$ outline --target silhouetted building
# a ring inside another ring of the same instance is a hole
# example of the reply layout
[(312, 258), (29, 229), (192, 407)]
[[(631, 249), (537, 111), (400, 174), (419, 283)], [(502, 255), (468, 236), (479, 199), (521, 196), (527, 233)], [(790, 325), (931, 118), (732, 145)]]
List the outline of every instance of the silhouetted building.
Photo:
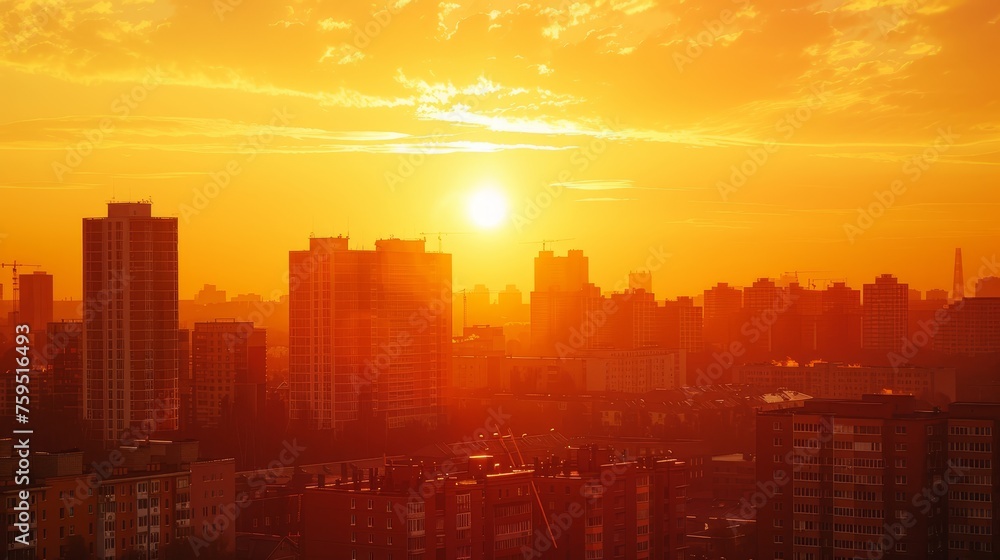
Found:
[(1000, 529), (1000, 509), (995, 498), (1000, 481), (1000, 470), (996, 464), (996, 450), (1000, 449), (1000, 403), (955, 403), (948, 408), (947, 437), (947, 465), (953, 470), (943, 478), (947, 484), (948, 542), (948, 560), (985, 560), (998, 557), (995, 539)]
[(863, 291), (863, 323), (862, 340), (863, 350), (900, 351), (907, 336), (908, 322), (908, 285), (899, 283), (893, 275), (884, 274), (876, 278), (875, 284), (865, 284)]
[(498, 292), (497, 302), (499, 317), (501, 324), (522, 322), (522, 323), (530, 322), (530, 312), (528, 303), (523, 301), (523, 296), (521, 291), (513, 284), (509, 284), (502, 290)]
[(181, 429), (189, 430), (197, 428), (195, 399), (194, 394), (194, 379), (192, 375), (192, 358), (191, 335), (190, 329), (178, 329), (178, 411), (179, 425)]
[(49, 389), (48, 399), (43, 398), (41, 404), (47, 408), (60, 411), (64, 417), (79, 420), (83, 419), (83, 399), (84, 395), (83, 374), (83, 354), (82, 350), (83, 324), (78, 321), (66, 321), (57, 323), (53, 322), (47, 325), (47, 346), (45, 352), (48, 365)]
[(520, 558), (523, 547), (530, 547), (534, 523), (532, 509), (536, 499), (530, 470), (500, 468), (490, 455), (472, 455), (466, 467), (454, 464), (390, 463), (384, 469), (352, 470), (335, 480), (322, 476), (318, 485), (305, 491), (302, 506), (303, 528), (301, 546), (303, 560), (368, 558), (374, 560), (417, 558), (491, 559)]
[(984, 277), (977, 280), (976, 289), (976, 297), (995, 297), (993, 298), (1000, 297), (1000, 277), (991, 276), (987, 277)]
[(758, 328), (759, 335), (755, 340), (748, 337), (744, 343), (750, 351), (755, 351), (760, 354), (769, 355), (772, 349), (772, 340), (775, 330), (775, 324), (783, 318), (775, 311), (781, 307), (783, 291), (771, 278), (759, 278), (749, 287), (743, 289), (743, 309), (748, 320), (756, 318), (768, 328)]
[(491, 294), (489, 289), (485, 285), (477, 284), (471, 290), (467, 290), (463, 295), (463, 316), (467, 322), (462, 326), (477, 325), (492, 325), (497, 324), (494, 315), (494, 308), (491, 302)]
[(757, 485), (751, 499), (742, 502), (749, 515), (757, 507), (758, 558), (944, 558), (948, 547), (947, 510), (943, 494), (932, 501), (925, 492), (938, 492), (947, 473), (946, 418), (943, 412), (919, 410), (915, 397), (894, 395), (865, 395), (862, 400), (842, 401), (810, 400), (801, 408), (762, 413), (757, 416)]
[(941, 352), (953, 355), (974, 355), (994, 353), (1000, 353), (1000, 297), (966, 297), (943, 308), (926, 327), (933, 335), (933, 348)]
[(196, 423), (200, 427), (217, 427), (234, 421), (240, 424), (255, 425), (259, 414), (263, 412), (266, 390), (266, 330), (255, 328), (252, 322), (216, 321), (196, 323), (192, 338), (192, 372)]
[(955, 370), (948, 368), (901, 367), (885, 366), (857, 366), (832, 363), (817, 362), (800, 365), (796, 363), (782, 364), (754, 364), (738, 365), (734, 367), (734, 383), (750, 385), (765, 390), (788, 388), (808, 394), (819, 399), (856, 399), (865, 394), (887, 391), (896, 394), (913, 395), (923, 400), (941, 405), (956, 401), (956, 385)]
[(450, 378), (452, 335), (451, 255), (425, 252), (423, 240), (384, 239), (376, 242), (375, 251), (349, 250), (347, 237), (310, 239), (310, 250), (290, 252), (290, 327), (289, 340), (290, 410), (292, 418), (316, 429), (344, 429), (349, 422), (383, 420), (387, 428), (400, 428), (410, 424), (437, 425), (440, 408), (440, 397), (445, 381)]
[[(619, 350), (635, 350), (646, 349), (656, 346), (656, 318), (657, 306), (654, 294), (643, 289), (638, 289), (620, 293), (614, 293), (600, 299), (600, 304), (592, 313), (592, 323), (597, 332), (588, 340), (590, 348), (597, 348)], [(585, 326), (581, 334), (587, 331)]]
[[(198, 442), (132, 441), (116, 449), (110, 459), (84, 466), (83, 453), (78, 451), (51, 453), (33, 452), (32, 457), (31, 509), (33, 516), (30, 547), (12, 551), (6, 558), (21, 560), (51, 558), (144, 558), (160, 560), (176, 555), (213, 553), (214, 558), (235, 552), (235, 525), (230, 517), (235, 503), (234, 460), (199, 461)], [(9, 440), (0, 440), (0, 480), (12, 480), (17, 461)], [(0, 486), (0, 513), (9, 520), (13, 515), (17, 485)], [(5, 530), (4, 549), (9, 551), (14, 532)]]
[(862, 332), (862, 314), (861, 291), (848, 287), (844, 282), (834, 282), (821, 293), (822, 313), (817, 326), (817, 351), (824, 359), (831, 360), (855, 355), (861, 350)]
[(678, 460), (653, 457), (623, 458), (611, 449), (592, 446), (569, 449), (569, 457), (565, 460), (555, 457), (535, 461), (535, 482), (539, 497), (535, 517), (544, 520), (533, 534), (534, 546), (527, 550), (531, 557), (546, 559), (623, 558), (650, 559), (668, 559), (685, 558), (685, 507), (687, 483), (687, 466)]
[(960, 300), (965, 297), (965, 287), (962, 254), (961, 248), (956, 248), (955, 253), (955, 257), (953, 281), (953, 300), (956, 301)]
[(589, 348), (594, 344), (599, 326), (604, 324), (592, 314), (601, 308), (600, 290), (589, 282), (588, 260), (580, 250), (570, 250), (566, 257), (555, 257), (553, 251), (539, 251), (535, 261), (535, 288), (531, 293), (530, 309), (531, 317), (531, 346), (534, 353), (545, 356), (558, 355), (562, 356)]
[(732, 287), (725, 283), (719, 283), (718, 285), (704, 292), (704, 342), (706, 347), (723, 348), (728, 348), (731, 341), (737, 340), (740, 336), (740, 329), (743, 304), (743, 292), (738, 288)]
[(656, 345), (665, 348), (675, 348), (682, 349), (692, 352), (699, 352), (704, 348), (703, 333), (703, 308), (694, 304), (693, 298), (681, 296), (676, 301), (666, 300), (656, 311), (654, 337)]
[(212, 284), (205, 284), (201, 290), (198, 291), (194, 297), (194, 303), (199, 305), (218, 304), (226, 303), (227, 299), (225, 290), (218, 290), (216, 285)]
[(42, 332), (47, 324), (53, 321), (53, 276), (42, 271), (36, 271), (31, 274), (20, 274), (18, 283), (19, 293), (19, 319), (21, 323), (29, 325), (34, 332)]
[(84, 413), (92, 428), (105, 443), (118, 441), (124, 432), (154, 421), (161, 432), (177, 430), (178, 402), (178, 285), (177, 218), (152, 218), (150, 202), (108, 203), (108, 217), (83, 219), (84, 384), (85, 388)]

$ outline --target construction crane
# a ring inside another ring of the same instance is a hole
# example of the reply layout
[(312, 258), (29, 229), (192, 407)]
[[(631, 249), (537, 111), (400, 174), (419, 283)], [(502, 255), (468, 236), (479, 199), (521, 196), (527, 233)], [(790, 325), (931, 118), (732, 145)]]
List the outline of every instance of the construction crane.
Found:
[(541, 244), (542, 248), (541, 250), (544, 251), (546, 250), (546, 245), (552, 243), (568, 241), (574, 240), (576, 238), (565, 238), (563, 239), (548, 239), (533, 241), (522, 242), (522, 244)]
[(467, 290), (468, 289), (464, 288), (458, 292), (462, 294), (463, 310), (463, 329), (468, 326), (467, 313)]
[(436, 236), (438, 244), (438, 252), (442, 252), (442, 237), (449, 235), (457, 235), (470, 234), (471, 232), (464, 231), (458, 232), (440, 232), (420, 232), (417, 234), (424, 236), (426, 241), (426, 237), (431, 235)]
[(15, 321), (18, 316), (19, 304), (18, 272), (17, 271), (18, 267), (39, 267), (42, 265), (20, 263), (16, 259), (11, 263), (0, 263), (0, 268), (11, 268), (12, 272), (12, 289), (13, 311)]
[(847, 278), (817, 278), (815, 279), (811, 278), (807, 280), (808, 284), (808, 289), (815, 289), (817, 286), (816, 281), (824, 281), (827, 283), (824, 288), (828, 287), (828, 283), (833, 282), (847, 282)]
[(786, 277), (790, 276), (794, 277), (796, 283), (800, 282), (799, 281), (799, 273), (816, 273), (831, 272), (827, 270), (797, 270), (793, 271), (783, 272), (782, 275)]

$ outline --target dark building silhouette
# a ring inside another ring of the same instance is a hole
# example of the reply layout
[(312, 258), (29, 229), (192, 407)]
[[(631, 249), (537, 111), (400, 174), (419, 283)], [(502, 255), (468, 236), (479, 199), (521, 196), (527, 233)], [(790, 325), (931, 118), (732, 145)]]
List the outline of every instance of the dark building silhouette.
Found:
[(693, 298), (681, 296), (674, 301), (666, 299), (656, 311), (654, 337), (657, 345), (664, 348), (673, 348), (682, 349), (692, 352), (700, 352), (704, 346), (703, 333), (704, 327), (703, 308), (694, 304)]
[(719, 283), (718, 285), (704, 292), (704, 341), (706, 346), (717, 349), (728, 348), (729, 344), (740, 337), (740, 329), (743, 304), (743, 292), (738, 288), (732, 287), (725, 283)]
[(307, 251), (291, 251), (289, 257), (290, 322), (289, 345), (290, 405), (291, 417), (313, 428), (343, 430), (351, 421), (382, 422), (391, 430), (412, 424), (437, 425), (441, 409), (440, 395), (445, 381), (450, 378), (452, 325), (451, 254), (425, 252), (423, 240), (386, 239), (377, 241), (374, 250), (349, 250), (347, 237), (311, 238)]
[(933, 333), (933, 348), (946, 354), (971, 356), (995, 353), (1000, 353), (1000, 297), (967, 297), (959, 301), (954, 302), (938, 310), (934, 318), (925, 323), (926, 330)]
[(266, 330), (254, 328), (254, 324), (249, 322), (216, 321), (195, 323), (191, 344), (194, 416), (199, 427), (216, 427), (232, 422), (254, 426), (259, 414), (263, 412), (266, 390)]
[(1000, 277), (990, 276), (988, 277), (984, 277), (977, 280), (976, 289), (976, 297), (1000, 297)]
[(83, 419), (83, 356), (82, 347), (83, 323), (76, 320), (47, 324), (47, 345), (45, 350), (49, 383), (48, 398), (43, 398), (41, 404), (50, 410), (60, 411), (62, 418), (70, 418), (78, 421)]
[(908, 285), (899, 283), (895, 277), (889, 274), (884, 274), (876, 278), (875, 283), (863, 285), (863, 318), (862, 345), (864, 350), (899, 351), (908, 333)]
[(848, 286), (843, 282), (834, 282), (821, 292), (821, 315), (817, 328), (817, 350), (820, 356), (829, 360), (843, 359), (855, 356), (861, 350), (862, 332), (862, 315), (861, 292)]
[(36, 271), (31, 274), (19, 274), (19, 319), (21, 323), (28, 324), (35, 331), (42, 332), (48, 323), (53, 321), (53, 276), (43, 271)]
[(592, 347), (596, 338), (598, 325), (593, 323), (591, 313), (599, 308), (601, 301), (599, 289), (589, 282), (588, 258), (579, 250), (569, 250), (566, 257), (556, 257), (552, 251), (544, 250), (539, 252), (534, 263), (535, 285), (530, 297), (531, 329), (531, 351), (538, 355), (563, 355)]
[(178, 424), (178, 285), (177, 218), (152, 217), (150, 202), (108, 203), (108, 217), (83, 219), (84, 385), (85, 389), (84, 414), (98, 438), (106, 443), (117, 442), (126, 431), (148, 429), (148, 423), (154, 423), (158, 432), (177, 430)]

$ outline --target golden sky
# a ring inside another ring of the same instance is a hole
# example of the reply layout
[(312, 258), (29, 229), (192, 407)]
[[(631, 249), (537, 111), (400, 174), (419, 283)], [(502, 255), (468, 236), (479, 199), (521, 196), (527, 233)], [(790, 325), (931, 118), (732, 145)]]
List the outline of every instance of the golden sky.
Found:
[(813, 2), (730, 0), (609, 0), (538, 2), (392, 0), (387, 3), (303, 0), (134, 0), (109, 2), (0, 0), (0, 259), (39, 263), (55, 275), (57, 297), (80, 295), (80, 218), (103, 215), (106, 200), (153, 199), (155, 215), (179, 216), (182, 298), (209, 281), (232, 293), (282, 289), (288, 250), (306, 248), (308, 236), (350, 233), (353, 245), (371, 248), (376, 238), (442, 231), (467, 233), (443, 237), (443, 249), (454, 254), (455, 286), (515, 283), (530, 291), (534, 240), (563, 239), (554, 249), (582, 248), (590, 257), (592, 280), (608, 289), (660, 248), (671, 255), (653, 277), (658, 297), (696, 293), (718, 280), (739, 284), (791, 270), (816, 270), (802, 277), (847, 279), (855, 286), (890, 271), (920, 290), (950, 285), (954, 246), (963, 246), (969, 276), (1000, 251), (998, 169), (1000, 142), (1000, 3), (981, 0), (824, 0)]

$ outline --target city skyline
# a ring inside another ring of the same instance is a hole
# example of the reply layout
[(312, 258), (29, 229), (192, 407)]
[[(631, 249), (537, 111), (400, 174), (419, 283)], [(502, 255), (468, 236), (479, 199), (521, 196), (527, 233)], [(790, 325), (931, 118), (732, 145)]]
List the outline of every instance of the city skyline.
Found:
[[(483, 285), (489, 289), (495, 302), (497, 292), (512, 284), (518, 287), (527, 298), (533, 282), (532, 260), (538, 256), (539, 248), (544, 247), (558, 255), (581, 250), (595, 266), (589, 273), (596, 278), (593, 283), (604, 292), (621, 291), (629, 286), (629, 274), (636, 272), (651, 272), (654, 295), (661, 300), (689, 296), (696, 297), (720, 283), (743, 288), (750, 286), (757, 280), (764, 278), (786, 283), (797, 280), (804, 288), (812, 281), (815, 289), (822, 289), (835, 282), (846, 282), (847, 286), (859, 287), (883, 274), (891, 274), (922, 293), (932, 290), (945, 290), (951, 296), (953, 281), (948, 278), (955, 273), (954, 246), (938, 255), (939, 267), (922, 266), (921, 270), (934, 270), (918, 276), (933, 279), (922, 285), (890, 264), (860, 270), (853, 275), (838, 274), (833, 263), (824, 261), (829, 268), (821, 270), (780, 264), (773, 270), (750, 270), (735, 279), (736, 274), (712, 277), (706, 273), (694, 277), (705, 279), (705, 284), (697, 285), (691, 278), (690, 272), (671, 270), (676, 255), (664, 246), (646, 248), (647, 254), (638, 254), (632, 267), (626, 270), (612, 270), (590, 251), (564, 239), (517, 243), (524, 256), (515, 260), (524, 271), (488, 282), (467, 271), (468, 279), (464, 281), (453, 280), (453, 287), (457, 290)], [(294, 243), (285, 249), (285, 262), (280, 264), (274, 282), (249, 284), (245, 280), (229, 285), (203, 276), (201, 271), (184, 272), (185, 253), (179, 226), (178, 237), (179, 294), (181, 300), (190, 300), (207, 285), (215, 286), (233, 296), (240, 294), (255, 294), (267, 299), (277, 293), (287, 297), (287, 253), (295, 247)], [(19, 275), (29, 276), (32, 271), (47, 273), (53, 286), (52, 293), (55, 300), (81, 300), (80, 264), (72, 271), (65, 266), (80, 258), (73, 255), (56, 265), (39, 264), (35, 255), (17, 256), (18, 263), (30, 262), (38, 267), (20, 271)], [(438, 239), (438, 231), (423, 235), (403, 236), (393, 235), (357, 241), (344, 233), (321, 235), (312, 232), (306, 237), (318, 239), (346, 237), (351, 250), (373, 250), (377, 241), (392, 239), (425, 241), (427, 253), (455, 254), (448, 249), (445, 232)], [(1000, 276), (997, 245), (993, 244), (986, 249), (990, 252), (980, 255), (966, 251), (970, 258), (960, 262), (967, 278), (975, 282), (982, 278)], [(3, 298), (0, 302), (9, 301), (13, 294), (10, 275), (0, 275)], [(691, 291), (672, 291), (672, 286), (691, 285)], [(964, 286), (966, 293), (975, 294), (975, 283)], [(454, 258), (455, 269), (464, 269), (461, 258)], [(108, 201), (102, 204), (127, 204), (131, 201)], [(593, 272), (595, 268), (604, 270), (603, 274)], [(74, 279), (75, 284), (67, 284), (66, 279)], [(0, 255), (4, 244), (0, 238)], [(680, 278), (671, 277), (672, 272)]]
[(982, 0), (542, 0), (533, 3), (498, 0), (0, 0), (0, 400), (0, 558), (31, 560), (995, 560), (1000, 524), (1000, 131), (1000, 3)]
[[(997, 79), (980, 70), (979, 55), (997, 50), (997, 7), (964, 1), (825, 2), (818, 11), (726, 0), (689, 4), (645, 1), (506, 6), (487, 2), (441, 6), (421, 1), (251, 6), (232, 0), (202, 5), (114, 2), (93, 10), (55, 0), (48, 4), (22, 3), (5, 13), (0, 79), (12, 86), (1, 113), (0, 160), (7, 172), (0, 186), (0, 252), (41, 261), (64, 282), (56, 295), (65, 298), (78, 283), (59, 238), (70, 248), (80, 239), (75, 218), (98, 213), (106, 200), (152, 198), (164, 214), (180, 220), (182, 294), (198, 289), (192, 270), (235, 292), (270, 292), (272, 283), (217, 257), (279, 271), (288, 247), (308, 235), (350, 234), (364, 246), (391, 235), (408, 239), (430, 231), (476, 232), (445, 237), (444, 245), (456, 258), (456, 284), (527, 285), (532, 251), (519, 243), (566, 237), (600, 263), (592, 273), (599, 284), (641, 264), (647, 246), (662, 246), (672, 255), (664, 295), (691, 294), (719, 277), (738, 284), (783, 270), (836, 268), (837, 275), (867, 280), (891, 253), (892, 271), (922, 290), (947, 285), (928, 258), (964, 246), (969, 263), (994, 254), (1000, 196), (993, 187), (998, 151)], [(45, 234), (35, 233), (37, 216), (17, 208), (47, 208)], [(58, 108), (46, 101), (53, 90), (61, 92)]]

